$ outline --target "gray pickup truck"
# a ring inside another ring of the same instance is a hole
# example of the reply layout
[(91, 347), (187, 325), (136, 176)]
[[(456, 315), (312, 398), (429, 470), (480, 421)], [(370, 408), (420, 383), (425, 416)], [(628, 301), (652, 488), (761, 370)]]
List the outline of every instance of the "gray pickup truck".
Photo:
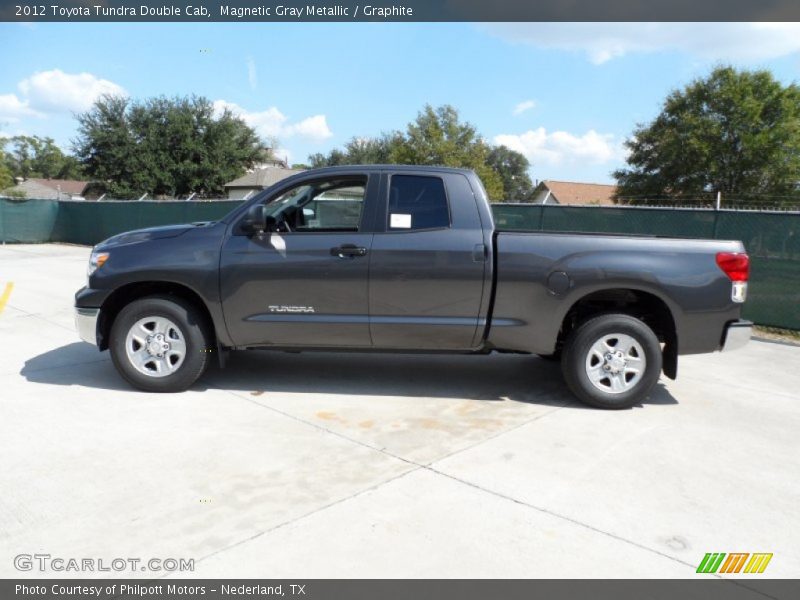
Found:
[(448, 168), (375, 165), (325, 168), (294, 175), (260, 193), (217, 222), (143, 229), (115, 236), (94, 247), (90, 260), (88, 285), (76, 293), (76, 323), (81, 338), (109, 351), (119, 373), (135, 387), (148, 391), (171, 392), (185, 390), (200, 377), (215, 354), (222, 365), (229, 349), (250, 349), (480, 353), (500, 352), (529, 353), (560, 360), (566, 384), (581, 401), (599, 408), (624, 408), (644, 400), (662, 373), (675, 379), (678, 355), (728, 350), (743, 345), (750, 338), (751, 323), (740, 320), (750, 263), (741, 242), (564, 233), (505, 231), (496, 228), (483, 184), (472, 171)]

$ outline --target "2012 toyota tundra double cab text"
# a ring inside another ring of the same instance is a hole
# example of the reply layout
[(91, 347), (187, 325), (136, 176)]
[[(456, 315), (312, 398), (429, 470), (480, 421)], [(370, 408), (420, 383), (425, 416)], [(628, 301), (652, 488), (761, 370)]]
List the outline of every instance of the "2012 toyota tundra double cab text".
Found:
[(149, 228), (114, 236), (92, 249), (87, 286), (76, 293), (76, 325), (82, 339), (110, 352), (118, 372), (133, 386), (150, 392), (178, 392), (192, 386), (216, 355), (221, 362), (229, 349), (329, 350), (469, 353), (510, 352), (559, 357), (567, 385), (581, 401), (599, 408), (624, 408), (640, 402), (650, 393), (661, 373), (675, 379), (678, 355), (733, 349), (748, 342), (752, 324), (740, 319), (750, 263), (741, 242), (567, 233), (502, 231), (495, 226), (484, 186), (472, 171), (448, 168), (377, 165), (323, 168), (288, 177), (253, 197), (216, 222)]

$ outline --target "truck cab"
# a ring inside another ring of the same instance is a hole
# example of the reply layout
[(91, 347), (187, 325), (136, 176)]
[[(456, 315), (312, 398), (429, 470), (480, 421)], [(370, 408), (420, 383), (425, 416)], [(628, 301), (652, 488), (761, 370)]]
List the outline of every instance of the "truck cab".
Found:
[(315, 178), (289, 181), (242, 212), (221, 248), (220, 287), (228, 331), (237, 346), (279, 346), (463, 350), (480, 346), (479, 320), (486, 315), (491, 275), (491, 234), (491, 220), (484, 227), (467, 173), (415, 168), (388, 171), (353, 169), (322, 170)]

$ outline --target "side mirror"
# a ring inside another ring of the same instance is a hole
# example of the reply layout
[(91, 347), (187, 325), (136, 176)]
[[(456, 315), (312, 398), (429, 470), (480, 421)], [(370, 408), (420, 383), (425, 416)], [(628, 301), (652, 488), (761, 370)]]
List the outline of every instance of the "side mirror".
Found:
[(242, 222), (242, 227), (247, 233), (252, 234), (267, 231), (267, 225), (266, 206), (259, 204), (253, 206), (248, 210), (245, 218)]

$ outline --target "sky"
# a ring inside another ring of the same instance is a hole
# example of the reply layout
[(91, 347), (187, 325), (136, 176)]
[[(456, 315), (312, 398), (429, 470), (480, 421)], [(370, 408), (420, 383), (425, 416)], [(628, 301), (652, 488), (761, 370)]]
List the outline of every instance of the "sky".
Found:
[(560, 23), (240, 23), (192, 24), (56, 23), (14, 24), (0, 24), (0, 137), (20, 134), (50, 136), (66, 151), (77, 133), (74, 114), (84, 111), (103, 93), (125, 94), (133, 98), (199, 94), (239, 114), (263, 136), (278, 139), (278, 154), (293, 163), (306, 162), (309, 154), (328, 151), (355, 137), (368, 137), (405, 127), (425, 104), (451, 104), (490, 142), (521, 151), (531, 162), (531, 178), (604, 183), (613, 182), (612, 171), (625, 165), (625, 142), (637, 124), (655, 118), (666, 95), (721, 64), (770, 69), (785, 84), (800, 79), (800, 24)]

